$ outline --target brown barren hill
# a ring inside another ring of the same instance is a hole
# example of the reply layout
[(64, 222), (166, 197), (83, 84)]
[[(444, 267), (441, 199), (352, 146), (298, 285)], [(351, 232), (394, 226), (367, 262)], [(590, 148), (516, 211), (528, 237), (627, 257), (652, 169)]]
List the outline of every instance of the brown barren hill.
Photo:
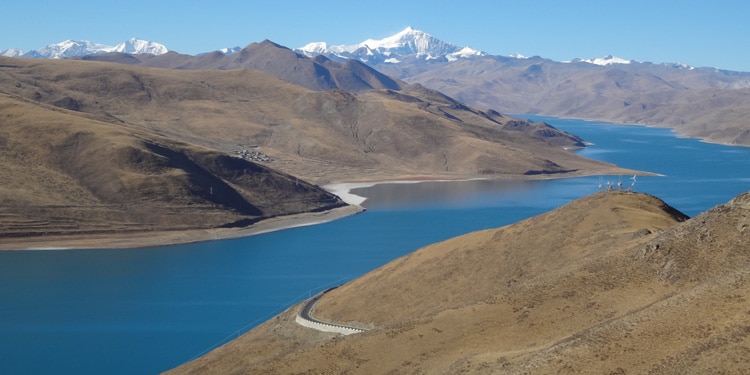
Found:
[[(245, 227), (259, 220), (343, 206), (343, 202), (304, 181), (319, 184), (340, 181), (411, 179), (531, 178), (593, 174), (620, 174), (635, 173), (615, 166), (578, 157), (572, 150), (583, 145), (583, 140), (543, 123), (534, 124), (492, 111), (480, 111), (419, 84), (396, 90), (377, 84), (388, 78), (357, 62), (337, 63), (320, 58), (315, 60), (333, 80), (366, 83), (382, 89), (353, 93), (342, 90), (314, 91), (258, 71), (242, 69), (205, 71), (151, 68), (97, 61), (0, 58), (0, 93), (2, 97), (2, 162), (5, 167), (1, 248), (49, 246), (124, 247), (181, 242), (226, 236), (213, 230), (218, 227)], [(269, 42), (254, 46), (236, 58), (272, 65), (273, 60), (293, 57), (309, 68), (310, 60)], [(140, 238), (134, 242), (101, 242), (106, 237)], [(69, 235), (76, 241), (62, 244), (57, 237)], [(109, 55), (118, 62), (125, 56)], [(181, 60), (177, 55), (162, 58)]]
[(310, 58), (267, 40), (251, 44), (235, 54), (227, 55), (217, 52), (193, 56), (172, 52), (162, 55), (132, 55), (117, 53), (85, 56), (81, 59), (176, 69), (210, 70), (247, 69), (257, 70), (314, 90), (342, 89), (353, 93), (374, 89), (404, 89), (411, 83), (419, 83), (442, 92), (478, 108), (487, 109), (491, 108), (507, 113), (530, 113), (561, 117), (641, 124), (674, 128), (679, 134), (725, 144), (750, 145), (750, 131), (745, 120), (749, 116), (750, 73), (729, 71), (715, 68), (694, 68), (684, 64), (639, 62), (633, 61), (627, 64), (614, 63), (602, 66), (577, 59), (569, 62), (558, 62), (539, 57), (521, 58), (488, 55), (456, 60), (422, 59), (410, 55), (397, 64), (368, 58), (365, 64), (356, 60), (332, 61), (322, 55)]
[(588, 196), (555, 210), (506, 227), (472, 233), (421, 249), (325, 294), (312, 312), (320, 320), (369, 328), (367, 332), (344, 336), (303, 328), (294, 322), (299, 305), (210, 353), (176, 369), (170, 373), (273, 374), (304, 373), (340, 373), (363, 374), (411, 373), (457, 374), (554, 373), (743, 373), (750, 369), (746, 360), (750, 336), (750, 284), (750, 192), (691, 219), (654, 197), (639, 193), (607, 191)]
[(558, 117), (577, 118), (668, 127), (685, 136), (697, 137), (711, 142), (738, 145), (750, 145), (750, 129), (746, 120), (750, 112), (748, 84), (750, 73), (729, 71), (712, 68), (688, 68), (679, 64), (654, 64), (650, 63), (612, 64), (603, 66), (582, 62), (561, 63), (538, 57), (523, 59), (494, 56), (488, 56), (447, 62), (426, 64), (422, 62), (395, 64), (377, 64), (375, 68), (411, 83), (420, 83), (480, 108), (493, 108), (510, 113), (532, 113)]
[(284, 215), (330, 210), (345, 205), (341, 200), (317, 187), (259, 164), (204, 148), (174, 141), (154, 134), (146, 130), (128, 129), (83, 113), (58, 108), (0, 93), (0, 223), (0, 249), (26, 247), (41, 239), (64, 247), (71, 240), (70, 246), (101, 246), (105, 236), (164, 238), (153, 243), (172, 242), (184, 230), (215, 230), (219, 228), (244, 227), (261, 220)]
[(269, 166), (316, 183), (339, 181), (423, 178), (527, 177), (531, 175), (571, 175), (597, 173), (629, 173), (609, 164), (583, 159), (567, 148), (580, 147), (582, 140), (544, 124), (514, 126), (525, 122), (493, 111), (479, 111), (431, 90), (416, 86), (399, 91), (377, 90), (353, 94), (344, 90), (312, 91), (257, 71), (243, 70), (219, 71), (193, 71), (148, 68), (102, 62), (13, 59), (0, 59), (0, 87), (10, 93), (32, 100), (92, 115), (126, 129), (146, 129), (175, 140), (210, 148), (225, 153), (232, 153), (242, 148), (258, 152), (274, 160)]
[(161, 55), (132, 55), (117, 53), (85, 56), (81, 59), (92, 61), (103, 61), (163, 68), (187, 70), (227, 70), (246, 69), (259, 71), (313, 90), (324, 90), (339, 89), (352, 92), (376, 89), (400, 89), (405, 83), (387, 76), (361, 62), (354, 60), (343, 62), (332, 61), (322, 56), (311, 58), (301, 55), (290, 49), (268, 40), (257, 43), (253, 43), (230, 55), (215, 52), (193, 56), (171, 52)]

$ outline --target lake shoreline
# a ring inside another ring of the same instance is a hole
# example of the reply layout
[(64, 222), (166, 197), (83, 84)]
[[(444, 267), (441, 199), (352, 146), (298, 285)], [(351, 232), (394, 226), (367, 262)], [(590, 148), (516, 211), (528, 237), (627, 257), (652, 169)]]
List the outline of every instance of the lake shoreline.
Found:
[[(566, 175), (543, 176), (499, 176), (500, 183), (480, 181), (463, 183), (393, 184), (400, 180), (457, 180), (458, 175), (347, 174), (311, 181), (322, 187), (331, 182), (364, 183), (384, 182), (371, 188), (350, 190), (352, 194), (369, 197), (363, 204), (366, 212), (325, 224), (223, 241), (206, 241), (189, 244), (132, 249), (65, 251), (0, 251), (5, 319), (2, 324), (7, 332), (4, 343), (9, 359), (3, 367), (17, 373), (47, 372), (98, 372), (159, 373), (196, 358), (196, 353), (202, 353), (272, 319), (278, 313), (325, 288), (345, 282), (428, 245), (471, 232), (504, 226), (558, 208), (577, 198), (596, 192), (601, 180), (617, 182), (620, 174), (629, 186), (632, 174), (616, 166), (659, 173), (665, 177), (639, 177), (634, 190), (662, 198), (667, 204), (693, 217), (748, 190), (750, 179), (750, 149), (710, 145), (696, 140), (680, 138), (663, 129), (623, 126), (600, 127), (595, 124), (562, 120), (549, 123), (592, 142), (580, 155), (607, 163), (599, 168)], [(0, 237), (0, 243), (27, 241), (24, 247), (39, 246), (28, 238)], [(78, 359), (81, 353), (94, 353), (84, 364)], [(398, 199), (388, 200), (388, 192), (393, 192)], [(41, 358), (39, 348), (48, 348)], [(405, 204), (412, 196), (419, 199)]]
[(365, 210), (361, 207), (353, 204), (326, 211), (294, 214), (265, 219), (245, 228), (225, 228), (129, 233), (77, 236), (63, 236), (13, 239), (16, 241), (0, 244), (0, 251), (33, 251), (103, 249), (119, 249), (169, 246), (208, 241), (231, 239), (252, 236), (297, 227), (320, 224), (357, 214)]
[(732, 143), (723, 138), (716, 139), (711, 137), (716, 133), (702, 134), (695, 134), (691, 133), (690, 129), (684, 129), (680, 125), (672, 124), (668, 124), (663, 122), (633, 122), (626, 119), (612, 119), (592, 117), (567, 117), (550, 114), (544, 114), (539, 113), (535, 114), (509, 114), (513, 116), (525, 119), (529, 117), (548, 117), (565, 120), (592, 122), (612, 124), (626, 126), (640, 126), (648, 128), (668, 129), (678, 138), (695, 139), (705, 143), (733, 147), (743, 147), (750, 148), (750, 144), (744, 143)]
[(363, 212), (365, 208), (360, 205), (368, 198), (351, 193), (354, 189), (370, 187), (380, 184), (411, 184), (425, 182), (451, 182), (481, 180), (527, 181), (572, 178), (590, 175), (624, 172), (648, 175), (653, 173), (627, 170), (615, 166), (611, 169), (586, 173), (578, 171), (570, 173), (558, 174), (520, 175), (466, 178), (439, 176), (399, 176), (392, 179), (368, 180), (329, 183), (323, 186), (324, 189), (340, 197), (348, 205), (323, 212), (311, 212), (280, 216), (262, 220), (248, 227), (240, 228), (222, 228), (126, 233), (113, 233), (97, 235), (67, 235), (14, 238), (0, 244), (0, 251), (52, 251), (102, 249), (121, 249), (169, 246), (200, 242), (246, 237), (303, 226), (316, 225), (336, 220)]

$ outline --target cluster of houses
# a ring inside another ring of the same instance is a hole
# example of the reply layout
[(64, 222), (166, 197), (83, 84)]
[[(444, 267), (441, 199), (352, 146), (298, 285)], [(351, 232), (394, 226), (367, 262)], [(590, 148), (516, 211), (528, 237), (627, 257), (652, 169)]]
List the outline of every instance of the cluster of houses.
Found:
[[(250, 151), (243, 145), (239, 145), (240, 149), (236, 150), (235, 149), (235, 153), (244, 159), (255, 162), (270, 162), (274, 160), (268, 156), (258, 151)], [(258, 148), (255, 145), (248, 146), (246, 147), (253, 148)]]

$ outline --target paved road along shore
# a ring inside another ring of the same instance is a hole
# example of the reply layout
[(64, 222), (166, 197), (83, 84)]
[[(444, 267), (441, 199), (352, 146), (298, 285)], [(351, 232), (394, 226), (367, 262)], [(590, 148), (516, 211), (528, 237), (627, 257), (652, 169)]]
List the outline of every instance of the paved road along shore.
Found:
[(301, 308), (295, 320), (299, 324), (303, 326), (325, 332), (332, 332), (347, 335), (357, 333), (365, 332), (365, 329), (355, 327), (324, 322), (317, 319), (312, 316), (312, 311), (315, 305), (324, 294), (338, 287), (333, 287), (319, 293), (306, 301)]

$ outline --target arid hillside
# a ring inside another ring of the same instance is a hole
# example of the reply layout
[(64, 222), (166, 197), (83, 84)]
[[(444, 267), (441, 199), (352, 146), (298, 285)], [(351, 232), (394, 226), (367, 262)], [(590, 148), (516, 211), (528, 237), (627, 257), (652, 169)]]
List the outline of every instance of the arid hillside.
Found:
[(583, 61), (559, 62), (539, 57), (519, 58), (489, 55), (458, 59), (439, 58), (424, 60), (415, 55), (401, 56), (397, 64), (367, 55), (367, 49), (360, 50), (366, 55), (353, 54), (349, 60), (335, 54), (320, 55), (310, 58), (270, 41), (251, 44), (235, 54), (227, 55), (217, 52), (194, 56), (171, 53), (159, 56), (148, 55), (112, 54), (83, 56), (84, 59), (163, 68), (208, 70), (249, 69), (260, 71), (313, 90), (341, 89), (352, 93), (377, 89), (399, 90), (411, 83), (418, 83), (481, 109), (493, 109), (505, 113), (534, 114), (669, 127), (686, 136), (701, 138), (711, 142), (750, 146), (750, 131), (746, 119), (750, 114), (750, 73), (729, 71), (712, 68), (696, 68), (681, 64), (660, 64), (633, 62), (622, 64), (597, 65)]
[(368, 328), (367, 332), (343, 336), (302, 327), (295, 322), (298, 305), (237, 339), (192, 362), (175, 369), (172, 373), (265, 374), (318, 373), (382, 374), (390, 373), (473, 374), (533, 373), (538, 374), (579, 373), (630, 374), (741, 373), (750, 370), (746, 361), (750, 338), (750, 287), (750, 192), (690, 219), (655, 197), (639, 193), (604, 191), (578, 200), (553, 211), (506, 227), (468, 234), (418, 250), (325, 294), (312, 312), (317, 319)]
[[(313, 185), (337, 181), (382, 180), (409, 178), (529, 178), (600, 173), (633, 173), (614, 166), (581, 158), (569, 150), (583, 146), (583, 140), (542, 123), (533, 124), (492, 111), (480, 111), (433, 90), (418, 85), (353, 93), (341, 90), (314, 91), (258, 71), (244, 69), (203, 71), (153, 68), (94, 61), (0, 58), (0, 142), (0, 162), (3, 166), (1, 248), (23, 248), (40, 239), (60, 244), (56, 236), (91, 240), (87, 243), (75, 242), (67, 246), (111, 246), (97, 241), (106, 236), (148, 237), (148, 244), (178, 242), (197, 239), (184, 231), (247, 226), (260, 220), (290, 214), (323, 211), (343, 206), (343, 202)], [(315, 62), (349, 72), (365, 67), (361, 63), (341, 64), (319, 60)], [(267, 43), (249, 48), (272, 51), (260, 56), (269, 58), (289, 50)], [(150, 232), (172, 233), (164, 239)], [(144, 243), (128, 243), (115, 246), (136, 246)], [(213, 238), (214, 232), (196, 238)]]
[(245, 152), (266, 160), (268, 166), (316, 183), (346, 180), (413, 178), (453, 178), (523, 176), (542, 174), (617, 173), (614, 166), (583, 159), (564, 148), (581, 146), (581, 140), (544, 124), (531, 124), (491, 111), (479, 111), (431, 90), (417, 86), (398, 91), (378, 90), (353, 94), (342, 90), (312, 91), (256, 71), (244, 70), (218, 71), (193, 71), (147, 68), (102, 62), (2, 59), (0, 69), (0, 87), (7, 92), (28, 99), (92, 115), (126, 129), (146, 129), (174, 140), (210, 148), (225, 153)]
[(252, 43), (231, 56), (216, 52), (194, 56), (178, 54), (173, 51), (163, 55), (135, 55), (118, 53), (84, 56), (85, 60), (114, 62), (152, 67), (187, 70), (229, 70), (244, 69), (260, 71), (312, 90), (324, 90), (339, 89), (350, 92), (357, 92), (378, 89), (389, 89), (398, 90), (408, 84), (385, 75), (359, 61), (351, 60), (344, 62), (332, 61), (323, 56), (310, 58), (296, 54), (293, 50), (266, 40), (259, 43)]
[(70, 239), (88, 238), (90, 242), (82, 245), (96, 245), (101, 237), (115, 234), (125, 236), (157, 236), (153, 231), (166, 232), (237, 227), (243, 227), (263, 219), (306, 212), (330, 210), (345, 205), (341, 200), (317, 187), (259, 164), (204, 148), (161, 137), (149, 131), (123, 127), (119, 124), (103, 121), (94, 116), (51, 106), (5, 94), (0, 94), (0, 220), (0, 248), (9, 248), (39, 239), (60, 236)]
[(683, 135), (705, 139), (711, 142), (742, 145), (750, 145), (750, 127), (746, 120), (750, 113), (750, 73), (724, 71), (711, 68), (687, 68), (683, 66), (645, 63), (617, 64), (602, 66), (582, 62), (562, 63), (537, 57), (523, 59), (490, 56), (479, 58), (440, 63), (382, 64), (374, 66), (385, 73), (412, 83), (419, 83), (480, 108), (493, 108), (506, 113), (530, 113), (561, 117), (589, 119), (670, 127)]

